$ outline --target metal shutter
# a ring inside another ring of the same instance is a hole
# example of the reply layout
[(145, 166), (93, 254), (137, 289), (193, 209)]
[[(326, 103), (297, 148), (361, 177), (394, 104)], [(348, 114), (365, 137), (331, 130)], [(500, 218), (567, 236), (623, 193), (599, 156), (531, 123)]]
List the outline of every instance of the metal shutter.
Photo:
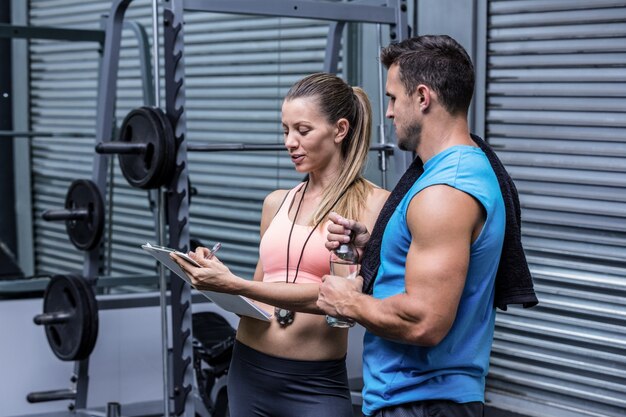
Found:
[[(95, 136), (95, 114), (97, 83), (97, 74), (99, 63), (98, 44), (92, 43), (33, 40), (29, 42), (31, 127), (33, 131), (52, 132), (68, 132)], [(69, 243), (63, 222), (44, 222), (40, 214), (47, 209), (63, 208), (66, 191), (73, 179), (90, 178), (94, 152), (94, 139), (68, 136), (64, 137), (32, 137), (31, 146), (32, 195), (34, 219), (35, 272), (41, 274), (82, 270), (83, 255)], [(98, 19), (107, 9), (107, 5), (83, 1), (61, 2), (29, 1), (29, 25), (93, 29), (99, 29)]]
[[(185, 55), (188, 141), (193, 142), (217, 143), (232, 142), (261, 143), (282, 143), (282, 128), (280, 124), (280, 110), (282, 99), (291, 85), (305, 74), (322, 70), (328, 25), (305, 20), (297, 19), (210, 15), (207, 23), (207, 13), (187, 13), (185, 31)], [(259, 227), (263, 198), (275, 188), (290, 188), (303, 177), (296, 172), (285, 153), (270, 152), (250, 153), (219, 152), (215, 153), (189, 153), (190, 181), (199, 194), (193, 197), (190, 209), (190, 234), (211, 242), (219, 240), (223, 243), (222, 259), (231, 269), (251, 278), (258, 255)]]
[[(306, 74), (322, 70), (328, 25), (317, 21), (186, 12), (185, 50), (188, 140), (195, 143), (249, 142), (254, 143), (282, 143), (280, 120), (280, 100), (294, 81)], [(256, 265), (260, 217), (263, 198), (273, 189), (291, 187), (301, 179), (284, 153), (272, 152), (247, 153), (222, 152), (189, 154), (190, 180), (199, 193), (191, 198), (191, 235), (207, 244), (220, 240), (224, 243), (220, 258), (237, 274), (250, 278)], [(32, 41), (31, 46), (31, 84), (32, 126), (34, 130), (70, 131), (94, 135), (98, 61), (94, 44)], [(67, 187), (74, 178), (91, 178), (94, 139), (33, 138), (33, 195), (37, 270), (40, 274), (81, 269), (82, 255), (69, 244), (62, 224), (43, 222), (39, 215), (47, 208), (62, 207)], [(122, 177), (116, 162), (114, 178), (111, 273), (116, 275), (153, 273), (155, 264), (137, 247), (141, 243), (155, 240), (154, 222), (146, 192), (130, 188)], [(99, 15), (109, 12), (110, 1), (67, 0), (54, 2), (30, 0), (30, 24), (82, 28), (99, 28)], [(137, 42), (130, 32), (125, 31), (119, 73), (117, 111), (118, 125), (130, 109), (142, 105), (141, 86)], [(151, 27), (151, 1), (144, 0), (131, 3), (126, 18), (140, 22), (149, 32)]]
[(625, 416), (626, 409), (626, 2), (599, 0), (521, 0), (488, 2), (487, 136), (516, 182), (522, 203), (523, 239), (541, 304), (530, 310), (512, 308), (506, 313), (498, 313), (488, 386), (487, 399), (496, 405), (534, 416)]

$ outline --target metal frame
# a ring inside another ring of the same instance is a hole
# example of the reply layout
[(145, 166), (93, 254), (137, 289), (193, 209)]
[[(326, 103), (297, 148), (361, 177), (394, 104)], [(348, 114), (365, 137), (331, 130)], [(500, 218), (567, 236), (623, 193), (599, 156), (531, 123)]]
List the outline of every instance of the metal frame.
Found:
[[(320, 20), (366, 23), (375, 23), (396, 24), (398, 20), (395, 8), (377, 5), (353, 3), (336, 3), (326, 2), (320, 8), (320, 2), (312, 0), (265, 0), (261, 2), (257, 0), (183, 0), (183, 6), (185, 10), (237, 14), (315, 19)], [(379, 4), (385, 4), (396, 3), (380, 1)], [(171, 0), (175, 2), (179, 0)]]
[[(379, 0), (375, 6), (371, 0), (367, 4), (353, 3), (324, 3), (324, 8), (316, 1), (268, 0), (261, 2), (254, 0), (203, 1), (197, 0), (164, 0), (164, 29), (166, 113), (173, 126), (177, 143), (176, 172), (167, 189), (166, 199), (169, 231), (169, 246), (186, 252), (189, 244), (189, 209), (188, 200), (186, 122), (184, 110), (185, 104), (183, 22), (184, 10), (199, 10), (225, 13), (291, 17), (326, 20), (333, 22), (330, 26), (324, 69), (336, 73), (342, 31), (347, 22), (376, 23), (391, 25), (391, 39), (402, 40), (408, 36), (406, 0)], [(191, 319), (192, 294), (190, 287), (178, 279), (171, 279), (172, 361), (172, 385), (169, 391), (173, 415), (195, 417), (195, 403), (191, 393), (193, 382)], [(132, 0), (114, 0), (105, 23), (105, 34), (99, 78), (96, 127), (97, 145), (111, 141), (114, 131), (116, 86), (120, 55), (121, 35), (124, 24), (124, 15)], [(85, 413), (89, 375), (88, 377), (88, 360), (76, 362), (70, 390), (76, 392), (74, 411), (80, 414)], [(109, 155), (95, 153), (92, 174), (92, 179), (98, 188), (106, 204)], [(100, 263), (100, 248), (86, 252), (82, 274), (92, 285), (97, 282)], [(23, 29), (21, 35), (39, 35), (39, 31)], [(95, 33), (79, 31), (75, 34), (86, 37), (96, 37)], [(54, 30), (51, 34), (60, 37), (67, 36), (69, 32)], [(386, 152), (393, 148), (385, 144), (379, 144), (379, 151)], [(24, 125), (16, 126), (25, 131)]]
[[(165, 0), (166, 7), (164, 19), (166, 113), (173, 125), (177, 142), (177, 175), (172, 179), (167, 195), (169, 235), (169, 247), (187, 250), (189, 240), (188, 221), (189, 212), (188, 199), (186, 127), (184, 111), (185, 93), (183, 76), (184, 68), (183, 39), (183, 14), (185, 9), (228, 13), (307, 18), (331, 21), (327, 41), (324, 70), (336, 73), (343, 29), (347, 22), (390, 24), (393, 39), (404, 39), (407, 35), (406, 2), (402, 0), (379, 1), (379, 5), (351, 3), (325, 3), (321, 9), (317, 1), (231, 1)], [(96, 42), (102, 44), (102, 62), (99, 78), (96, 129), (98, 143), (110, 141), (114, 133), (114, 119), (117, 77), (122, 30), (126, 25), (124, 15), (132, 0), (115, 0), (104, 23), (105, 30), (80, 30), (56, 28), (0, 25), (0, 36), (23, 39), (40, 38), (45, 39)], [(175, 415), (195, 416), (195, 406), (190, 395), (193, 379), (191, 332), (191, 289), (181, 280), (171, 280), (173, 359), (172, 366), (173, 380), (170, 396), (173, 401)], [(71, 408), (79, 414), (85, 412), (87, 403), (89, 359), (75, 362), (70, 388), (53, 392), (72, 395), (74, 402)], [(107, 184), (109, 156), (94, 154), (92, 178), (104, 199), (107, 194)], [(86, 252), (82, 274), (92, 285), (96, 283), (100, 266), (100, 247)], [(28, 131), (28, 119), (13, 124), (17, 129), (16, 136), (30, 136), (35, 134)], [(24, 182), (30, 182), (30, 173), (27, 167), (24, 172), (16, 173), (16, 184), (22, 190)], [(149, 52), (143, 49), (140, 54), (142, 72), (148, 77)], [(18, 7), (12, 21), (26, 23), (26, 7)], [(27, 50), (25, 42), (19, 54), (13, 60), (27, 67)], [(144, 96), (147, 102), (155, 102), (150, 83), (144, 83)], [(29, 141), (20, 141), (15, 152), (28, 155)], [(132, 29), (140, 40), (147, 41), (146, 33), (131, 25)], [(30, 247), (32, 264), (32, 224), (29, 220)], [(385, 152), (394, 148), (382, 143), (378, 149)], [(20, 110), (28, 109), (28, 101), (19, 104)], [(15, 83), (29, 85), (25, 77)], [(32, 210), (22, 208), (21, 212), (29, 214)], [(28, 110), (15, 113), (28, 115)], [(242, 145), (239, 150), (251, 150)]]
[[(14, 148), (14, 160), (20, 162), (15, 164), (15, 189), (20, 191), (19, 196), (16, 192), (17, 210), (18, 254), (19, 263), (26, 275), (34, 274), (33, 229), (31, 215), (32, 211), (30, 163), (30, 141), (16, 141)], [(16, 91), (28, 91), (28, 75), (26, 71), (16, 71), (17, 68), (28, 68), (28, 46), (25, 40), (34, 38), (70, 41), (95, 41), (101, 45), (104, 40), (104, 33), (100, 31), (75, 30), (46, 27), (32, 27), (1, 24), (0, 29), (0, 36), (8, 38), (19, 38), (13, 44), (13, 84)], [(74, 398), (74, 407), (80, 408), (86, 406), (87, 397), (88, 373), (88, 359), (75, 362), (70, 388), (42, 393), (33, 393), (33, 398), (58, 398)], [(28, 118), (29, 110), (28, 94), (13, 94), (14, 113), (13, 127), (19, 131), (28, 132), (30, 127)], [(27, 24), (27, 5), (12, 8), (12, 22)]]
[[(183, 251), (187, 250), (189, 242), (189, 219), (187, 168), (186, 118), (184, 113), (185, 97), (184, 72), (184, 34), (183, 15), (185, 10), (284, 17), (291, 17), (326, 20), (336, 23), (330, 25), (324, 68), (335, 72), (342, 30), (346, 22), (377, 23), (390, 24), (390, 37), (395, 40), (404, 40), (408, 35), (406, 0), (389, 0), (376, 5), (353, 3), (325, 3), (322, 8), (317, 1), (267, 0), (261, 2), (254, 0), (167, 0), (164, 12), (166, 113), (173, 126), (178, 147), (176, 174), (170, 185), (167, 199), (169, 228), (170, 232), (169, 246)], [(174, 279), (171, 283), (172, 303), (172, 324), (173, 354), (172, 360), (174, 401), (173, 414), (194, 417), (195, 411), (192, 396), (188, 395), (192, 387), (191, 346), (191, 314), (190, 289), (183, 281)]]
[[(228, 143), (212, 144), (202, 144), (200, 145), (189, 143), (186, 149), (190, 152), (216, 152), (229, 151), (233, 152), (256, 151), (284, 151), (285, 149), (284, 145), (275, 143), (267, 144)], [(396, 148), (393, 144), (385, 143), (381, 144), (374, 144), (369, 147), (369, 151), (380, 151), (392, 154)]]
[(480, 1), (476, 3), (474, 14), (475, 16), (474, 38), (475, 42), (474, 49), (474, 65), (476, 74), (475, 83), (475, 94), (473, 102), (473, 107), (471, 123), (474, 132), (488, 142), (488, 138), (485, 136), (486, 114), (487, 61), (487, 31), (488, 9), (487, 2)]
[[(27, 39), (41, 39), (96, 42), (101, 44), (104, 40), (104, 32), (95, 30), (80, 30), (46, 27), (33, 27), (17, 25), (0, 24), (0, 37), (19, 40), (13, 42), (12, 54), (14, 91), (26, 92), (26, 94), (13, 94), (13, 127), (17, 132), (2, 132), (0, 136), (23, 137), (30, 137), (37, 134), (29, 131), (31, 122), (27, 119), (30, 112), (28, 98), (29, 84), (27, 72), (18, 69), (28, 68), (28, 50)], [(31, 216), (32, 210), (30, 160), (30, 143), (26, 141), (14, 141), (14, 148), (14, 174), (15, 190), (21, 190), (16, 194), (16, 218), (18, 263), (27, 276), (32, 276), (34, 272), (33, 226)], [(12, 1), (12, 22), (27, 24), (27, 5), (21, 2)]]
[[(184, 76), (183, 7), (181, 1), (174, 0), (167, 4), (164, 13), (165, 111), (172, 125), (177, 144), (176, 173), (170, 184), (166, 200), (169, 230), (169, 247), (186, 252), (189, 246), (189, 188), (187, 163), (186, 120), (184, 112), (185, 94)], [(193, 385), (193, 365), (192, 328), (191, 289), (182, 279), (170, 279), (171, 298), (172, 376), (173, 407), (169, 407), (173, 415), (195, 417), (195, 405), (193, 395), (189, 395)]]
[[(26, 141), (14, 141), (13, 151), (14, 169), (14, 184), (16, 203), (16, 241), (18, 263), (26, 276), (34, 275), (34, 243), (32, 216), (31, 170), (30, 157), (30, 143)], [(29, 116), (30, 112), (29, 99), (29, 81), (27, 71), (22, 70), (29, 67), (28, 54), (28, 45), (26, 40), (19, 39), (12, 42), (12, 77), (13, 93), (20, 91), (20, 94), (13, 94), (12, 100), (13, 112), (12, 128), (19, 131), (29, 131)], [(11, 21), (16, 23), (27, 24), (27, 6), (25, 2), (13, 0), (11, 4)]]
[[(81, 42), (98, 42), (101, 48), (105, 47), (106, 32), (102, 30), (80, 30), (49, 27), (34, 27), (15, 25), (0, 24), (0, 37), (15, 39), (12, 58), (15, 90), (28, 91), (28, 77), (25, 71), (15, 71), (16, 68), (28, 68), (28, 52), (27, 39), (42, 39)], [(18, 220), (18, 233), (22, 238), (18, 240), (18, 256), (23, 270), (29, 275), (34, 274), (33, 237), (32, 220), (30, 216), (32, 212), (30, 186), (30, 141), (16, 141), (14, 148), (14, 159), (21, 162), (15, 165), (15, 185), (21, 192), (17, 202)], [(61, 399), (73, 399), (70, 410), (76, 410), (80, 413), (87, 406), (89, 359), (74, 362), (74, 370), (70, 380), (70, 388), (43, 392), (30, 393), (29, 397), (37, 401), (47, 401)], [(154, 103), (153, 80), (151, 76), (147, 33), (138, 23), (129, 21), (122, 24), (118, 30), (121, 39), (121, 29), (126, 28), (131, 29), (138, 39), (140, 51), (140, 65), (143, 81), (143, 96), (146, 103)], [(52, 133), (30, 131), (28, 117), (29, 111), (28, 94), (13, 95), (14, 116), (14, 131), (0, 132), (0, 136), (11, 137), (56, 136)], [(100, 247), (85, 253), (85, 262), (83, 266), (83, 275), (90, 284), (95, 285), (99, 268)], [(103, 169), (106, 173), (106, 163), (100, 164), (100, 158), (96, 157), (94, 162), (94, 179), (98, 179), (98, 187), (101, 194), (105, 194), (107, 177), (100, 175)], [(27, 23), (27, 7), (22, 5), (12, 10), (12, 22)], [(115, 84), (107, 97), (110, 111), (108, 123), (112, 129), (116, 94)], [(106, 75), (110, 73), (100, 66), (99, 80), (108, 79)], [(103, 130), (97, 124), (97, 133)], [(104, 121), (98, 114), (98, 122)], [(99, 95), (102, 92), (99, 84)], [(19, 213), (27, 213), (21, 217)]]
[(89, 42), (96, 42), (103, 43), (105, 36), (104, 32), (99, 30), (92, 30), (70, 29), (51, 27), (40, 27), (0, 24), (0, 37), (9, 38), (34, 39), (59, 40), (78, 42), (82, 41)]

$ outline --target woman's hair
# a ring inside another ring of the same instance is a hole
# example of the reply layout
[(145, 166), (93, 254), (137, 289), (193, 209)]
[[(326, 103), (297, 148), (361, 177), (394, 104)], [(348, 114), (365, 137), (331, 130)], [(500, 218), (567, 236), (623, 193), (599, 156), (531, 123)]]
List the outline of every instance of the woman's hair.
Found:
[(327, 188), (322, 196), (322, 201), (312, 217), (311, 224), (317, 224), (328, 211), (332, 210), (349, 219), (359, 219), (365, 206), (367, 197), (373, 186), (370, 182), (363, 178), (362, 174), (367, 158), (370, 145), (371, 123), (371, 104), (366, 94), (360, 87), (351, 87), (340, 78), (335, 75), (327, 73), (315, 73), (304, 78), (293, 85), (285, 97), (285, 101), (301, 98), (312, 98), (317, 104), (320, 112), (330, 124), (336, 123), (339, 119), (344, 118), (349, 122), (349, 131), (341, 144), (341, 152), (344, 162), (340, 168), (340, 172), (333, 186)]

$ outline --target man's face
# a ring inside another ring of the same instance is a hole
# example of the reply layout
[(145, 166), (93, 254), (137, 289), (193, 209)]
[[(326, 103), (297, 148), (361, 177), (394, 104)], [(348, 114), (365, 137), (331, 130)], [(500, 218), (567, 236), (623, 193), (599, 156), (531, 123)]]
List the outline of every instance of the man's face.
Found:
[(403, 150), (411, 151), (415, 151), (420, 142), (420, 137), (422, 128), (421, 123), (421, 113), (419, 109), (419, 104), (416, 99), (416, 95), (409, 96), (406, 91), (400, 79), (399, 68), (398, 64), (393, 64), (388, 71), (386, 86), (386, 91), (389, 98), (386, 117), (392, 119), (398, 140), (398, 147)]

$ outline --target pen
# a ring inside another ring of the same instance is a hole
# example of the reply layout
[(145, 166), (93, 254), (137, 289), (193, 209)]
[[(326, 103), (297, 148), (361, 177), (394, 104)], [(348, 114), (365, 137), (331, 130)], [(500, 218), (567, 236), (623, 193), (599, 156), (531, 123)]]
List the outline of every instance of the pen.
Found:
[(217, 242), (212, 248), (210, 251), (210, 253), (209, 258), (213, 256), (221, 247), (222, 246), (220, 242)]

